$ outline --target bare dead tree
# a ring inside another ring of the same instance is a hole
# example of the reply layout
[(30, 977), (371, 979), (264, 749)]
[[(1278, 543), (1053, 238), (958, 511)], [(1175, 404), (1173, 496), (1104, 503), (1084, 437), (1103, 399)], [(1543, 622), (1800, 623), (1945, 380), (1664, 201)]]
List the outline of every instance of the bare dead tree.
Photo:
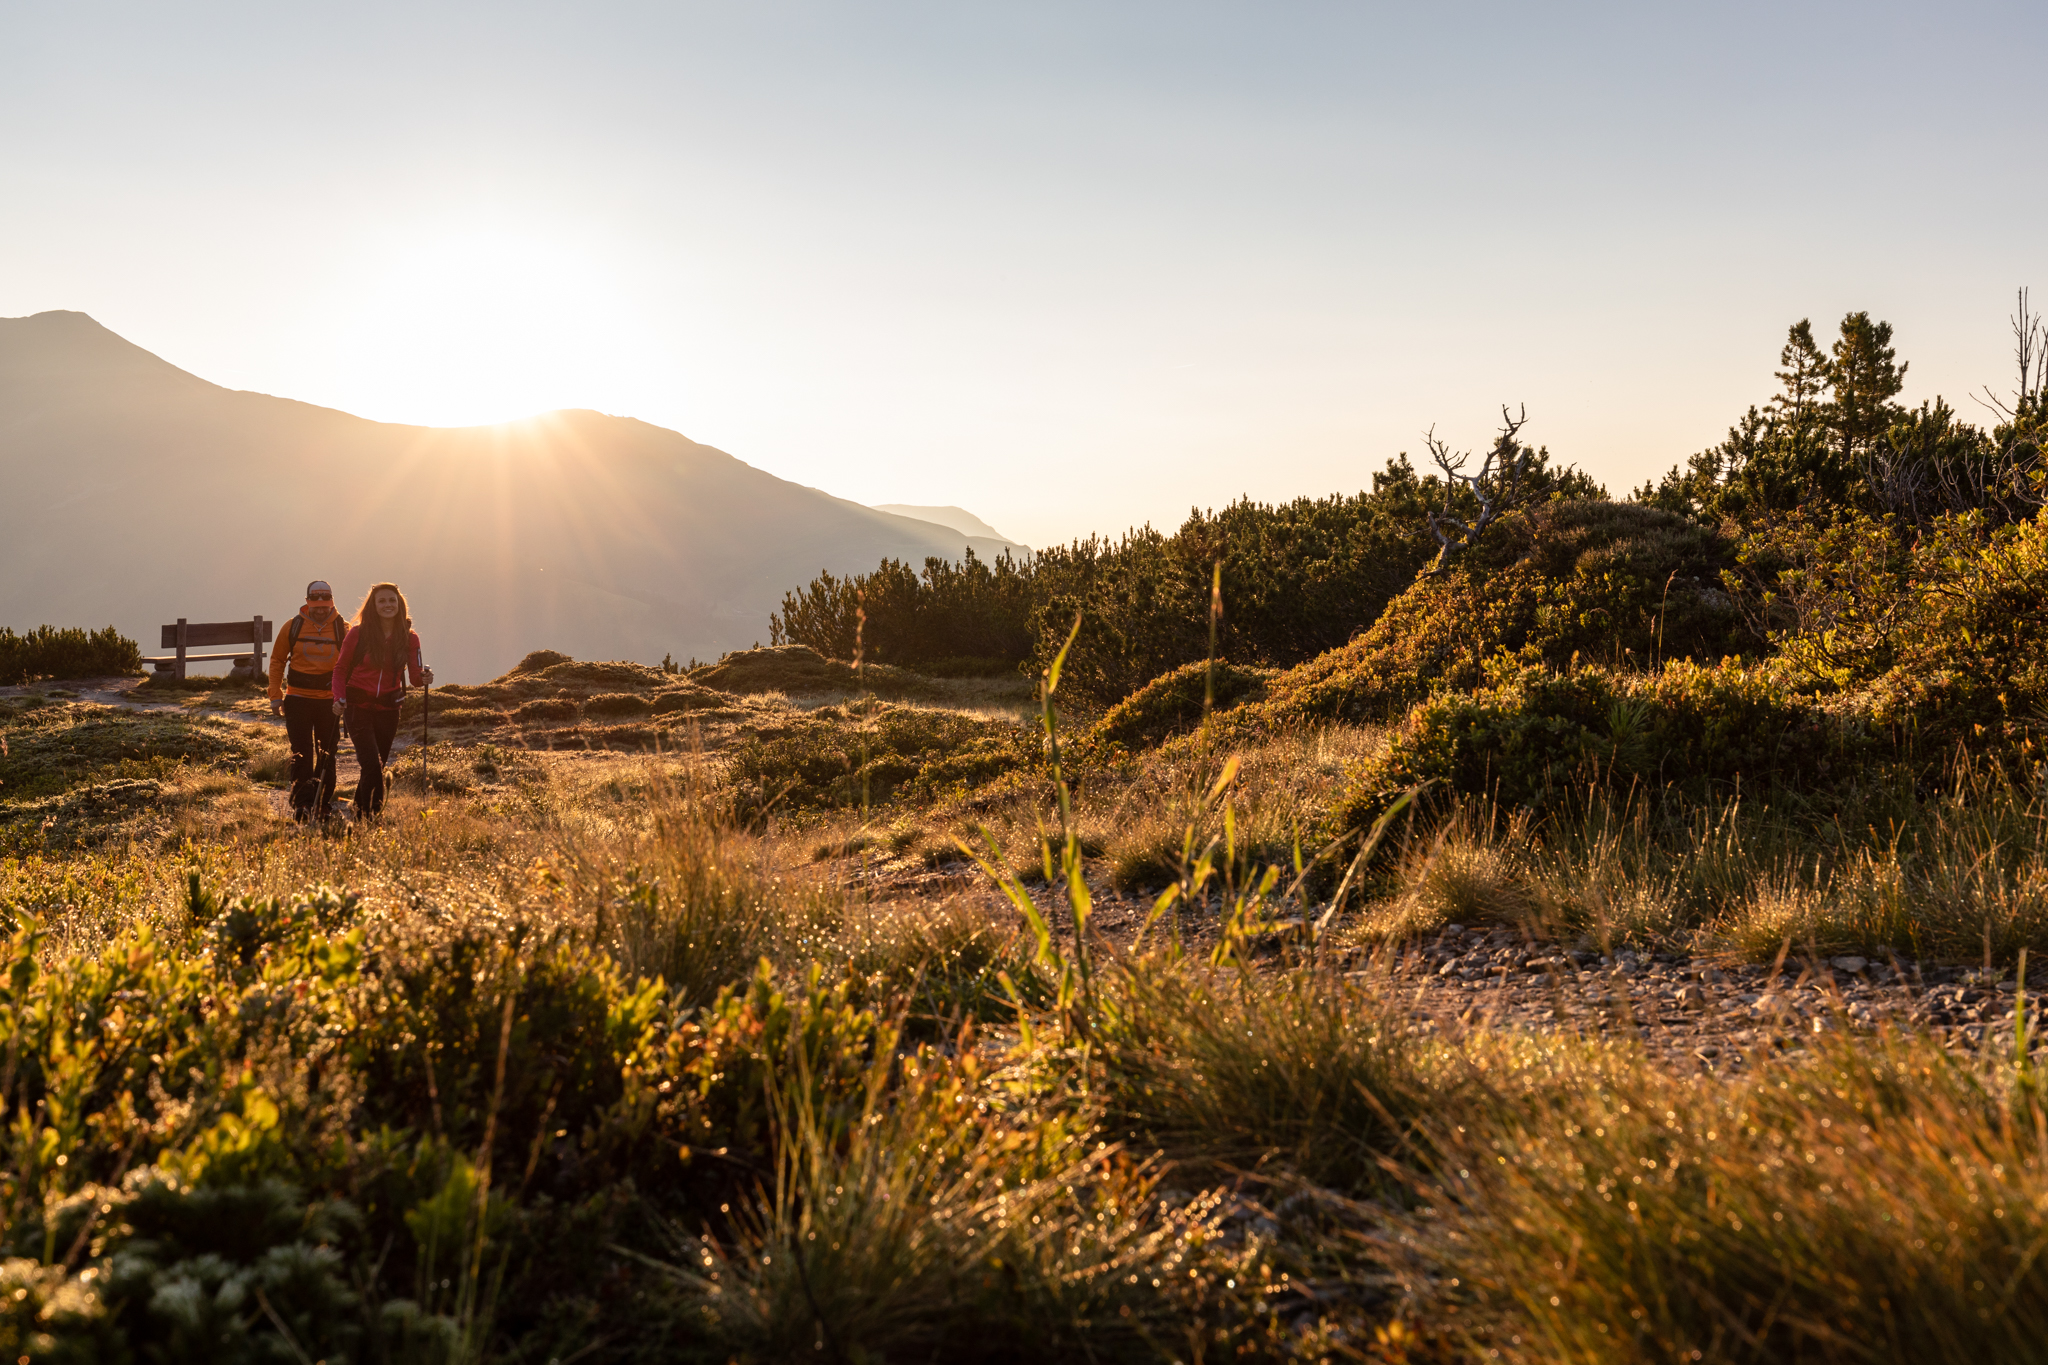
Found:
[(2048, 472), (2043, 469), (2042, 428), (2048, 416), (2048, 322), (2030, 307), (2030, 290), (2022, 286), (2017, 292), (2017, 312), (2008, 319), (2014, 336), (2014, 355), (2018, 383), (2009, 403), (1986, 387), (1976, 401), (1991, 410), (2007, 430), (1995, 449), (1990, 482), (2016, 503), (2038, 507), (2048, 504)]
[(1975, 400), (1992, 411), (2003, 421), (2012, 422), (2032, 409), (2037, 411), (2048, 392), (2048, 325), (2040, 314), (2030, 309), (2030, 290), (2023, 287), (2017, 291), (2017, 313), (2008, 318), (2014, 337), (2014, 353), (2018, 383), (2010, 402), (1994, 393), (1988, 385), (1984, 386), (1981, 397), (1972, 395)]
[(2044, 341), (2048, 341), (2048, 333), (2039, 314), (2029, 312), (2029, 290), (2023, 287), (2018, 292), (2018, 313), (2011, 321), (2016, 340), (2015, 355), (2019, 373), (2019, 401), (2022, 407), (2030, 403), (2038, 407), (2048, 386), (2048, 354), (2044, 354)]
[[(1502, 407), (1503, 428), (1475, 474), (1463, 472), (1471, 456), (1470, 451), (1453, 454), (1445, 442), (1435, 437), (1433, 426), (1425, 435), (1425, 443), (1435, 464), (1445, 477), (1445, 496), (1442, 510), (1426, 513), (1430, 527), (1441, 548), (1425, 575), (1429, 577), (1446, 571), (1453, 555), (1475, 543), (1489, 526), (1518, 505), (1523, 493), (1523, 479), (1531, 453), (1518, 442), (1518, 433), (1526, 423), (1526, 405), (1510, 418), (1506, 405)], [(1462, 485), (1478, 504), (1478, 513), (1470, 522), (1453, 512), (1453, 496)]]

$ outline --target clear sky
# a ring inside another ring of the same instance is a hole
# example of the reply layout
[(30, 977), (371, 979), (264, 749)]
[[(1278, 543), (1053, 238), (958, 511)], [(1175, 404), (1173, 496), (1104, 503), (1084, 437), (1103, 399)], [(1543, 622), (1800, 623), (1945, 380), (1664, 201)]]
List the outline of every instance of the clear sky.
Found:
[(1354, 490), (1432, 424), (1461, 444), (1484, 444), (1501, 402), (1527, 403), (1530, 437), (1621, 490), (1717, 439), (1747, 403), (1764, 400), (1786, 323), (1810, 315), (1823, 335), (1855, 307), (1894, 322), (1912, 401), (2007, 381), (2012, 290), (2048, 284), (2042, 88), (2048, 5), (1842, 4), (931, 3), (29, 4), (0, 0), (0, 317), (70, 307), (207, 379), (397, 421), (460, 425), (583, 406), (667, 425), (775, 473), (864, 502), (958, 503), (1031, 544), (1181, 517), (1190, 505)]

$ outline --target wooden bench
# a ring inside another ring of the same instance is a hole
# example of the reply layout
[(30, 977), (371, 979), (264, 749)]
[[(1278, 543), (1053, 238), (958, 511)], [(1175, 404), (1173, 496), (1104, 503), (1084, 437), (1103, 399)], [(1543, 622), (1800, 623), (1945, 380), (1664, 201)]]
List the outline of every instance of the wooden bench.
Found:
[[(171, 673), (179, 680), (185, 680), (188, 662), (231, 660), (238, 666), (248, 666), (253, 677), (261, 678), (264, 670), (264, 646), (273, 638), (273, 624), (259, 615), (244, 621), (217, 623), (193, 623), (184, 618), (162, 627), (160, 648), (176, 650), (169, 656), (151, 656), (143, 659), (159, 673)], [(191, 653), (191, 649), (228, 644), (247, 644), (251, 649), (237, 652)]]

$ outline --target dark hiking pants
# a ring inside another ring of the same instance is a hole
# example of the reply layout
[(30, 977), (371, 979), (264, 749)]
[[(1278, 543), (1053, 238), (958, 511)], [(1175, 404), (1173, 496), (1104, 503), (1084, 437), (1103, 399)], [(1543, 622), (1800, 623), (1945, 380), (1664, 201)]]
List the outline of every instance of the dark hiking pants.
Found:
[(291, 803), (295, 818), (304, 819), (310, 814), (324, 815), (331, 808), (336, 787), (336, 753), (341, 725), (329, 699), (288, 695), (283, 699), (285, 724), (292, 753), (291, 772)]
[(380, 812), (386, 790), (385, 771), (398, 726), (399, 714), (396, 709), (380, 709), (362, 705), (350, 705), (347, 709), (348, 730), (356, 751), (361, 775), (356, 789), (355, 808), (358, 815), (374, 815)]

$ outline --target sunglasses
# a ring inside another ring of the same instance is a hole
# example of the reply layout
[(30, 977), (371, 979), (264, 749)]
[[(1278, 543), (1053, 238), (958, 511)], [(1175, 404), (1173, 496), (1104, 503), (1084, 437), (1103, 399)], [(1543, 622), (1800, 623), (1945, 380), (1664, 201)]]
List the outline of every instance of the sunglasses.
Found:
[(324, 593), (309, 594), (307, 600), (310, 601), (333, 601), (332, 594)]

